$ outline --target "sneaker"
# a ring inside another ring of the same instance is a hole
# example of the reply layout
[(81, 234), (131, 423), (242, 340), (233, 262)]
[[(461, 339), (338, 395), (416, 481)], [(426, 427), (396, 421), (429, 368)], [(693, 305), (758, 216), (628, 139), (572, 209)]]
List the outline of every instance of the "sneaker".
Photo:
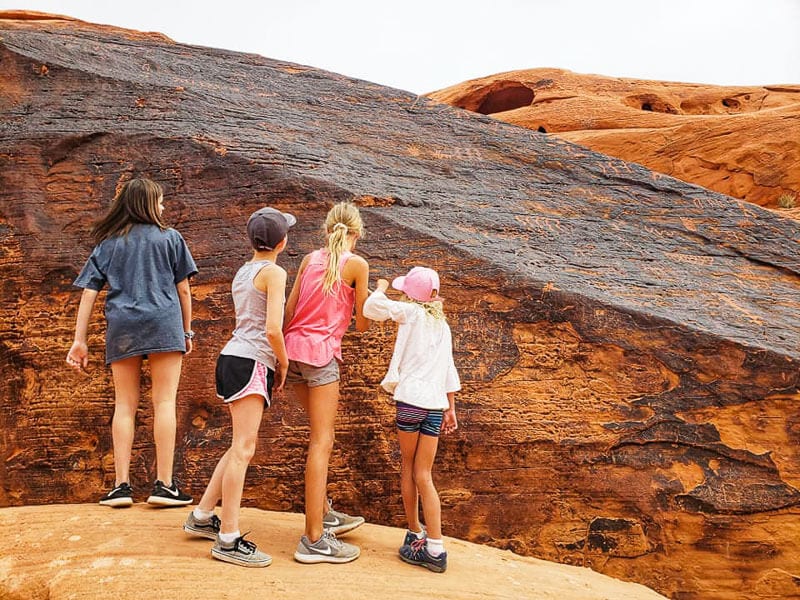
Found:
[(183, 530), (189, 534), (213, 540), (215, 541), (220, 530), (221, 521), (216, 515), (212, 515), (209, 519), (202, 520), (195, 517), (192, 510), (187, 518), (183, 526)]
[(216, 535), (216, 542), (211, 549), (211, 553), (214, 558), (222, 561), (247, 567), (265, 567), (271, 564), (272, 558), (265, 553), (258, 550), (255, 543), (244, 539), (245, 534), (235, 539), (233, 542), (227, 544), (223, 542)]
[(130, 507), (133, 503), (132, 494), (132, 490), (130, 486), (127, 482), (124, 482), (116, 486), (99, 500), (99, 504), (116, 508), (125, 507)]
[(148, 504), (163, 506), (174, 506), (187, 505), (192, 503), (192, 497), (181, 492), (174, 481), (170, 487), (168, 487), (158, 479), (154, 485), (153, 491), (151, 495), (147, 500)]
[(427, 533), (426, 529), (424, 525), (422, 525), (422, 538), (418, 537), (416, 533), (412, 532), (409, 530), (406, 531), (405, 538), (403, 544), (403, 546), (411, 545), (414, 542), (419, 539), (424, 539), (427, 537)]
[(434, 572), (443, 573), (447, 567), (447, 554), (445, 551), (437, 557), (434, 557), (428, 553), (426, 545), (426, 539), (422, 538), (415, 541), (409, 545), (405, 545), (399, 550), (400, 557), (403, 561), (410, 564), (422, 566)]
[(329, 498), (328, 503), (329, 510), (323, 518), (323, 527), (327, 529), (337, 536), (340, 536), (350, 532), (360, 526), (364, 524), (365, 520), (362, 516), (351, 516), (341, 512), (333, 510), (331, 501)]
[(329, 530), (323, 530), (323, 534), (320, 539), (312, 544), (305, 534), (301, 538), (294, 555), (295, 560), (299, 562), (308, 564), (325, 562), (330, 563), (344, 563), (351, 562), (360, 556), (360, 548), (356, 546), (338, 540), (335, 535)]

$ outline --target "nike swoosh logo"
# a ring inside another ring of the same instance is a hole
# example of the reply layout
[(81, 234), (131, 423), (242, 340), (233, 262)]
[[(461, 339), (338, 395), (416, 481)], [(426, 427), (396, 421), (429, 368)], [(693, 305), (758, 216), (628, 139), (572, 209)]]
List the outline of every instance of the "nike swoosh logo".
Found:
[(339, 517), (332, 516), (332, 521), (327, 519), (326, 524), (330, 523), (332, 527), (333, 526), (339, 526), (342, 522), (337, 518)]
[(325, 549), (313, 548), (316, 552), (321, 554), (330, 555), (332, 554), (332, 550), (330, 546), (326, 546), (326, 548)]
[(162, 486), (162, 489), (166, 491), (174, 497), (178, 497), (180, 493), (177, 489), (174, 491), (169, 488)]

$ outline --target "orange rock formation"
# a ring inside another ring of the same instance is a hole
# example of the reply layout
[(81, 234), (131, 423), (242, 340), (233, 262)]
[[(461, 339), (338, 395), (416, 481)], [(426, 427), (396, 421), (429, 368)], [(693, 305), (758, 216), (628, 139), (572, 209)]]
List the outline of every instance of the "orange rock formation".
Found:
[(503, 73), (469, 81), (429, 94), (433, 99), (562, 138), (703, 187), (767, 207), (777, 207), (780, 196), (793, 197), (800, 206), (800, 85), (777, 85), (758, 87), (733, 87), (638, 80), (578, 74), (566, 70), (541, 68)]
[[(376, 277), (392, 277), (416, 263), (439, 270), (464, 390), (457, 397), (461, 429), (442, 439), (435, 477), (441, 494), (446, 534), (532, 556), (587, 567), (682, 600), (764, 600), (800, 581), (800, 309), (800, 234), (796, 220), (525, 128), (362, 81), (253, 55), (176, 44), (162, 36), (51, 18), (10, 18), (0, 13), (0, 370), (0, 506), (93, 502), (112, 480), (110, 372), (101, 365), (104, 327), (99, 309), (91, 324), (89, 344), (94, 352), (88, 376), (68, 371), (63, 361), (71, 342), (79, 294), (71, 284), (92, 248), (87, 229), (123, 180), (133, 173), (149, 175), (165, 186), (166, 218), (185, 236), (201, 271), (194, 281), (196, 348), (185, 361), (179, 397), (176, 470), (189, 491), (199, 495), (230, 438), (229, 417), (214, 395), (213, 364), (233, 325), (229, 282), (248, 253), (243, 227), (249, 213), (266, 203), (299, 216), (282, 262), (293, 277), (303, 254), (319, 244), (321, 220), (332, 201), (354, 198), (361, 205), (368, 235), (359, 245)], [(343, 391), (329, 490), (339, 506), (381, 525), (403, 526), (392, 404), (378, 386), (392, 353), (393, 326), (345, 337)], [(298, 513), (302, 508), (306, 420), (291, 392), (266, 412), (244, 499), (246, 506)], [(131, 473), (137, 500), (153, 481), (152, 412), (146, 399), (142, 404)], [(31, 548), (31, 561), (44, 553), (27, 538), (5, 538)], [(58, 569), (63, 557), (52, 550), (44, 569)], [(35, 543), (66, 545), (59, 531)], [(509, 579), (508, 596), (524, 596)], [(1, 545), (0, 574), (9, 562)]]

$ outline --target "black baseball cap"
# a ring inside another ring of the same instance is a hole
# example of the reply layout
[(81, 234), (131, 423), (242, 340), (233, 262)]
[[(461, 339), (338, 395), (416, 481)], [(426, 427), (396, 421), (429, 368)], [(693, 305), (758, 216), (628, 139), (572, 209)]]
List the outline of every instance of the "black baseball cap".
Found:
[(249, 218), (247, 225), (247, 231), (252, 247), (257, 250), (272, 250), (285, 238), (289, 228), (296, 223), (296, 219), (292, 214), (282, 212), (270, 207), (265, 207), (254, 212)]

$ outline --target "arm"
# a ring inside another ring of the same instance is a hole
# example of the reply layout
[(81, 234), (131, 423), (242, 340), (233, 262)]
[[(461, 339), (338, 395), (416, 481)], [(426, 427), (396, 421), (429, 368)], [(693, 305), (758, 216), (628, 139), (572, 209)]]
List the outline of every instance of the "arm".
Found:
[(88, 352), (87, 337), (89, 320), (97, 297), (99, 292), (96, 290), (85, 288), (82, 294), (78, 310), (74, 341), (68, 353), (66, 361), (68, 364), (77, 370), (85, 369), (88, 364)]
[(458, 425), (455, 408), (455, 392), (448, 392), (447, 394), (449, 405), (448, 409), (444, 410), (442, 429), (442, 433), (448, 434), (453, 432), (458, 429)]
[[(187, 277), (176, 284), (181, 309), (183, 324), (183, 329), (186, 333), (191, 330), (192, 316), (192, 302), (190, 285)], [(193, 347), (193, 339), (185, 338), (186, 348), (186, 354), (192, 353)]]
[(285, 346), (282, 317), (286, 283), (286, 272), (275, 264), (264, 268), (259, 272), (254, 281), (254, 285), (267, 293), (267, 307), (265, 328), (267, 340), (276, 357), (276, 364), (274, 390), (279, 393), (283, 388), (288, 367), (288, 357)]
[(355, 285), (356, 294), (355, 299), (355, 322), (356, 330), (362, 332), (369, 329), (371, 322), (363, 313), (363, 306), (369, 294), (368, 283), (369, 285), (369, 266), (366, 260), (359, 256), (354, 255), (347, 262), (345, 269), (352, 269), (353, 281)]
[(310, 258), (310, 254), (304, 257), (294, 281), (292, 289), (286, 303), (283, 322), (284, 329), (290, 323), (295, 311), (299, 295), (301, 278)]
[(379, 279), (376, 285), (376, 289), (367, 299), (364, 304), (363, 313), (369, 319), (380, 322), (390, 319), (402, 324), (413, 317), (414, 309), (413, 305), (409, 303), (390, 300), (384, 293), (388, 288), (388, 281), (384, 279)]

